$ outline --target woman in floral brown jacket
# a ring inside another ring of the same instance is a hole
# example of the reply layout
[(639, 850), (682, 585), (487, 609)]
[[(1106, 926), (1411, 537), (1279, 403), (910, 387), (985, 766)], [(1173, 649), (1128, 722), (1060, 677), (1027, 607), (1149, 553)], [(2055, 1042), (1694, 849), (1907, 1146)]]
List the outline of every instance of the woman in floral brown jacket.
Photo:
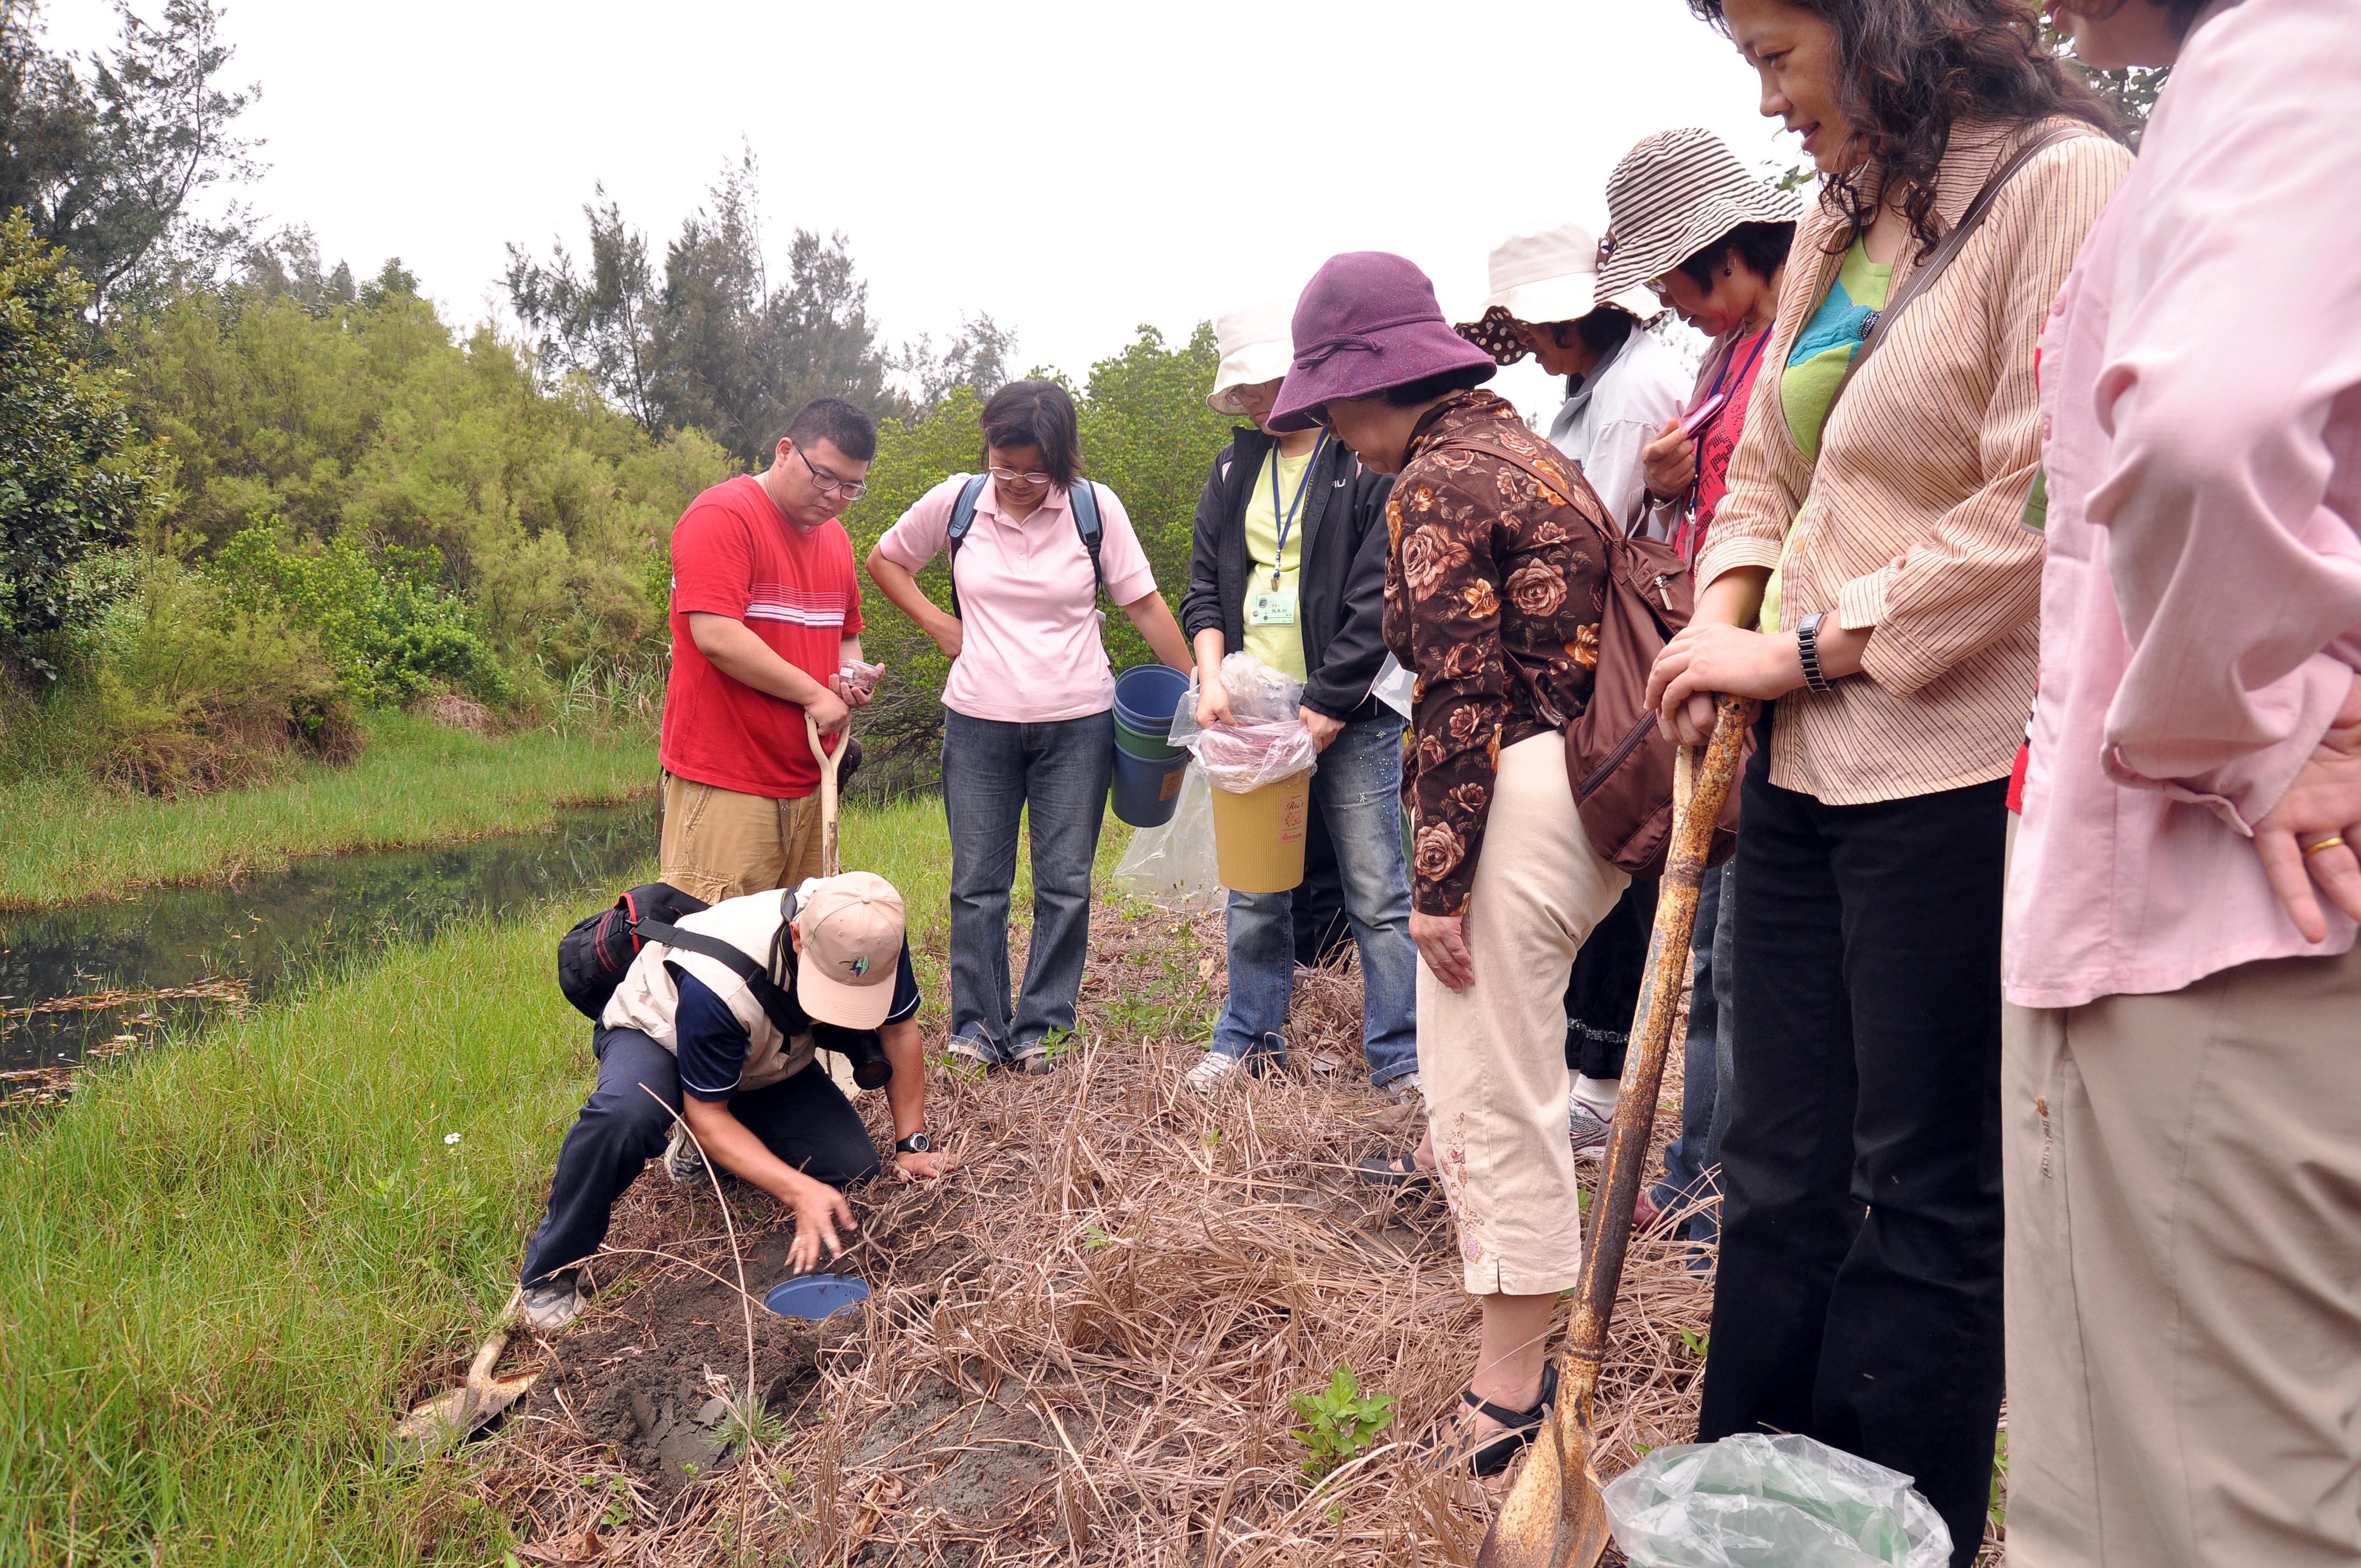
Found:
[(1566, 1123), (1564, 992), (1576, 951), (1629, 880), (1592, 850), (1577, 818), (1559, 731), (1590, 699), (1605, 586), (1597, 500), (1570, 462), (1523, 426), (1510, 404), (1476, 387), (1494, 372), (1491, 360), (1444, 325), (1427, 279), (1400, 257), (1360, 252), (1331, 258), (1303, 293), (1293, 323), (1296, 357), (1269, 421), (1275, 430), (1321, 420), (1375, 472), (1400, 474), (1391, 496), (1384, 635), (1418, 680), (1403, 793), (1413, 821), (1411, 936), (1421, 950), (1418, 1054), (1440, 1171), (1457, 1226), (1466, 1285), (1483, 1308), (1482, 1343), (1457, 1421), (1439, 1428), (1430, 1446), (1484, 1475), (1499, 1472), (1536, 1433), (1553, 1392), (1543, 1347), (1554, 1302), (1578, 1273), (1577, 1189)]

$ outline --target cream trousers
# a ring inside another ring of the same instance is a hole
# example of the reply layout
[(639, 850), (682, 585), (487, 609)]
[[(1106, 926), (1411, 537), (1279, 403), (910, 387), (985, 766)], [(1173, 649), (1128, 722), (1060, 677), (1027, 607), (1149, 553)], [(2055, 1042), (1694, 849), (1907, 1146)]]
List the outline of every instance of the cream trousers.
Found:
[(1443, 1179), (1458, 1231), (1466, 1289), (1476, 1295), (1554, 1293), (1575, 1284), (1581, 1252), (1577, 1185), (1568, 1127), (1565, 994), (1576, 951), (1620, 895), (1630, 878), (1593, 850), (1577, 817), (1560, 736), (1551, 732), (1502, 751), (1464, 928), (1475, 978), (1466, 992), (1451, 992), (1421, 961), (1418, 978), (1419, 1065)]
[(2361, 1563), (2361, 949), (2342, 957), (2249, 962), (2169, 994), (2115, 996), (2070, 1010), (2005, 1009), (2003, 1087), (2005, 1141), (2009, 1568), (2318, 1568)]

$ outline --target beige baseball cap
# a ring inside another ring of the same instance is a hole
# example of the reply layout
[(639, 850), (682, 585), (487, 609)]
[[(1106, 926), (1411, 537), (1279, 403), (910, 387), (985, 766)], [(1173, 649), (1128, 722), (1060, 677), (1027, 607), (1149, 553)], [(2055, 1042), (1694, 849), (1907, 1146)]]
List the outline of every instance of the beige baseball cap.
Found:
[(794, 923), (801, 939), (796, 992), (797, 1001), (814, 1020), (852, 1029), (873, 1030), (883, 1024), (891, 1009), (899, 956), (905, 940), (906, 913), (903, 898), (888, 882), (873, 872), (854, 872), (806, 883)]

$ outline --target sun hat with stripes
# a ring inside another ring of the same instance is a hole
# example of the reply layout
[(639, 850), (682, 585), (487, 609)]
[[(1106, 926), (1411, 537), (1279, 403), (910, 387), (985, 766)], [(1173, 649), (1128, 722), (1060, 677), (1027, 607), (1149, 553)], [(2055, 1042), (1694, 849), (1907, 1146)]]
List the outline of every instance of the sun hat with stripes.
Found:
[(1800, 218), (1801, 203), (1752, 174), (1722, 141), (1708, 130), (1691, 127), (1663, 131), (1640, 140), (1617, 164), (1607, 185), (1609, 231), (1600, 245), (1597, 290), (1599, 302), (1663, 276), (1744, 223), (1789, 223)]

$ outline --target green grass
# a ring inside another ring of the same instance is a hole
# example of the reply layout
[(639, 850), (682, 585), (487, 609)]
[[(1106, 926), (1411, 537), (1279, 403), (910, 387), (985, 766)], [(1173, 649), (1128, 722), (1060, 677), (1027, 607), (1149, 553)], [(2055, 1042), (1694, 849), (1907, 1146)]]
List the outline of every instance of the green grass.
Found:
[[(507, 1527), (468, 1497), (464, 1457), (399, 1474), (377, 1465), (378, 1444), (400, 1402), (457, 1358), (508, 1294), (558, 1145), (591, 1076), (587, 1028), (550, 983), (551, 947), (577, 910), (569, 907), (406, 948), (197, 1038), (88, 1072), (70, 1103), (36, 1120), (0, 1124), (0, 1563), (157, 1568), (499, 1562)], [(931, 1009), (941, 1009), (949, 863), (940, 803), (918, 800), (846, 815), (845, 862), (887, 875), (906, 894)], [(1110, 822), (1099, 872), (1110, 872), (1128, 834)]]
[(355, 762), (341, 767), (311, 766), (280, 784), (168, 803), (95, 788), (82, 781), (45, 780), (13, 786), (0, 819), (0, 910), (29, 908), (115, 894), (151, 883), (200, 882), (285, 864), (292, 856), (326, 851), (392, 848), (546, 828), (559, 806), (616, 801), (655, 786), (658, 777), (653, 738), (639, 734), (560, 736), (543, 729), (498, 739), (474, 736), (406, 715), (384, 714), (368, 719), (366, 749)]

